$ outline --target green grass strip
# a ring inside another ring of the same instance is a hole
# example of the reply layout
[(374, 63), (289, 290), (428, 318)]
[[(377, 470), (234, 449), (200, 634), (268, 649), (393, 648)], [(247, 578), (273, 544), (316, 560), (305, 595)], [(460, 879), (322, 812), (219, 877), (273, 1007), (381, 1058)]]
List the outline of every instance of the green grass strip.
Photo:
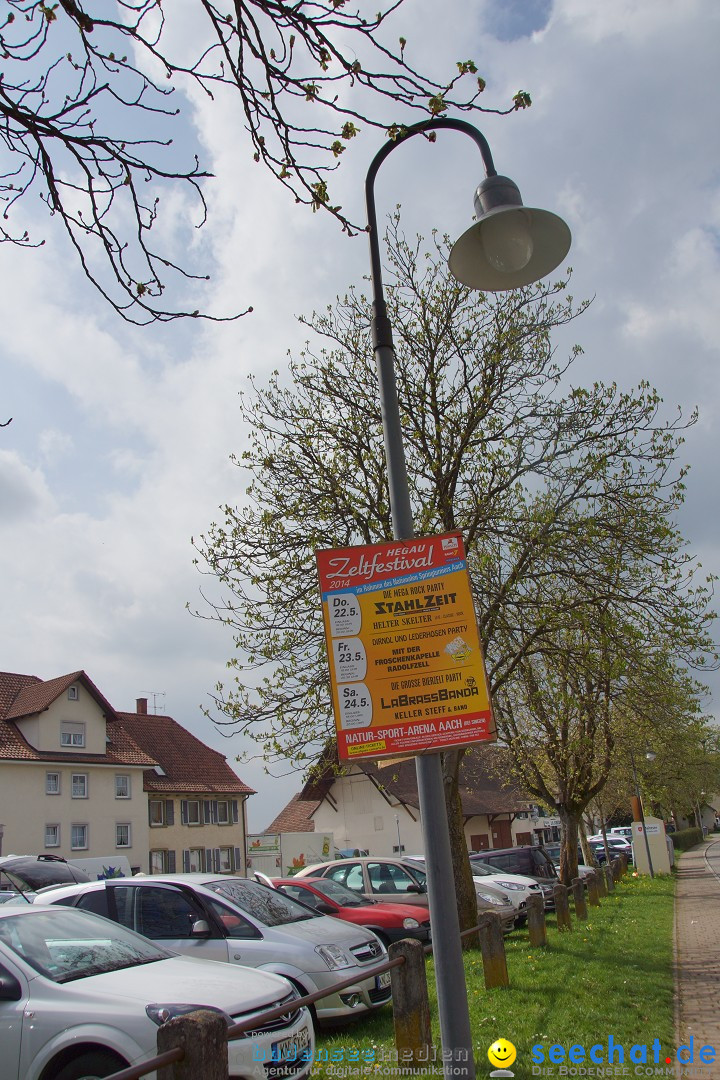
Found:
[[(505, 941), (511, 987), (486, 991), (480, 953), (465, 953), (465, 973), (478, 1077), (487, 1077), (493, 1066), (488, 1062), (487, 1048), (499, 1038), (511, 1041), (517, 1049), (517, 1059), (511, 1067), (517, 1080), (527, 1080), (534, 1075), (577, 1075), (547, 1061), (550, 1045), (581, 1046), (588, 1052), (593, 1045), (601, 1044), (606, 1062), (608, 1039), (624, 1047), (628, 1075), (635, 1075), (635, 1065), (627, 1059), (632, 1045), (648, 1045), (648, 1070), (652, 1063), (652, 1041), (659, 1038), (662, 1049), (661, 1064), (675, 1052), (673, 1004), (673, 941), (674, 877), (632, 878), (629, 874), (582, 924), (573, 919), (573, 932), (558, 933), (553, 915), (548, 916), (548, 947), (532, 950), (526, 930), (514, 931)], [(341, 1030), (322, 1033), (318, 1039), (318, 1057), (311, 1075), (318, 1080), (400, 1076), (394, 1056), (393, 1016), (389, 1007)], [(438, 1045), (436, 1065), (410, 1074), (419, 1080), (442, 1075), (433, 963), (428, 957), (427, 967), (433, 1035)], [(531, 1048), (541, 1043), (544, 1048), (545, 1064), (532, 1070)], [(598, 1069), (586, 1056), (583, 1067)], [(565, 1057), (564, 1066), (576, 1069)]]

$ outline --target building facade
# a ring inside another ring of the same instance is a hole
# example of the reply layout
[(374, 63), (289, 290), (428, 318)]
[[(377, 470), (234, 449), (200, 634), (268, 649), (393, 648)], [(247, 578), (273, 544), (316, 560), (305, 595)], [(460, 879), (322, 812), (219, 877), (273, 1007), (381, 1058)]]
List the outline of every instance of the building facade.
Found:
[[(414, 759), (408, 759), (381, 767), (373, 762), (364, 761), (339, 768), (337, 760), (329, 751), (327, 760), (321, 763), (303, 789), (268, 827), (267, 832), (290, 831), (295, 821), (311, 822), (316, 832), (331, 833), (338, 850), (358, 849), (379, 856), (422, 855), (424, 851)], [(469, 850), (483, 850), (536, 842), (543, 824), (529, 798), (503, 776), (503, 748), (481, 747), (466, 752), (461, 767), (460, 788), (466, 842)]]
[(0, 854), (51, 854), (72, 859), (100, 858), (110, 866), (119, 855), (127, 857), (133, 872), (153, 873), (206, 870), (245, 873), (246, 801), (253, 792), (231, 769), (223, 755), (205, 745), (171, 717), (148, 714), (146, 698), (137, 699), (135, 713), (116, 712), (83, 670), (52, 680), (12, 673), (0, 673)]
[(143, 771), (156, 763), (131, 740), (112, 707), (84, 672), (80, 671), (47, 682), (26, 674), (0, 673), (0, 821), (3, 826), (3, 854), (54, 854), (68, 859), (98, 856), (110, 860), (119, 855), (126, 856), (134, 869), (148, 871), (148, 833), (147, 798), (143, 789)]

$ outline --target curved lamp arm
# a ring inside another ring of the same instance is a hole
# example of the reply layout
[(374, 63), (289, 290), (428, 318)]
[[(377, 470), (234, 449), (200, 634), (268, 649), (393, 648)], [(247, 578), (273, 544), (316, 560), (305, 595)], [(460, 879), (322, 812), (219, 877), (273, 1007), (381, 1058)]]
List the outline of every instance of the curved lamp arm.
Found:
[(413, 136), (437, 129), (451, 129), (460, 131), (470, 136), (480, 149), (487, 177), (497, 176), (488, 142), (480, 130), (464, 120), (448, 118), (438, 118), (419, 122), (403, 129), (397, 137), (386, 142), (373, 159), (368, 170), (365, 187), (371, 267), (371, 280), (373, 288), (373, 306), (374, 314), (372, 330), (374, 346), (385, 345), (392, 348), (392, 332), (387, 316), (383, 290), (379, 239), (374, 191), (375, 179), (380, 166), (393, 150)]

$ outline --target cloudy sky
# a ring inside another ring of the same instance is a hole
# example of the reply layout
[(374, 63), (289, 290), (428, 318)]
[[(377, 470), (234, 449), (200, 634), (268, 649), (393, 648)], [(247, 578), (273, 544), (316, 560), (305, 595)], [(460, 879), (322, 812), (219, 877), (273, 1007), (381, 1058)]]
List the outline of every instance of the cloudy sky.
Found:
[[(188, 146), (197, 145), (216, 179), (208, 185), (210, 220), (188, 255), (213, 276), (200, 301), (220, 311), (253, 304), (255, 313), (233, 324), (129, 329), (110, 311), (78, 272), (56, 222), (48, 219), (38, 199), (28, 200), (22, 214), (47, 243), (35, 252), (0, 244), (1, 419), (14, 418), (0, 433), (0, 668), (49, 678), (83, 668), (118, 710), (130, 710), (142, 695), (232, 760), (245, 746), (219, 734), (201, 712), (233, 646), (222, 627), (192, 618), (184, 608), (200, 601), (190, 537), (206, 530), (223, 503), (239, 501), (246, 484), (228, 457), (244, 448), (236, 396), (249, 374), (284, 368), (288, 349), (297, 354), (306, 336), (295, 317), (325, 306), (368, 272), (366, 238), (347, 239), (332, 221), (299, 206), (256, 165), (232, 102), (188, 102), (183, 131)], [(659, 389), (669, 410), (700, 408), (699, 422), (688, 433), (683, 457), (691, 466), (681, 528), (708, 572), (720, 572), (718, 340), (720, 336), (720, 120), (716, 90), (720, 8), (713, 0), (446, 0), (439, 20), (437, 0), (406, 0), (389, 31), (407, 37), (410, 62), (441, 77), (458, 61), (473, 58), (487, 81), (487, 105), (504, 105), (518, 89), (531, 92), (533, 108), (508, 118), (477, 116), (500, 171), (516, 180), (527, 204), (551, 209), (567, 219), (572, 231), (573, 295), (596, 297), (590, 310), (571, 330), (585, 351), (579, 370), (586, 381), (615, 379), (628, 387), (645, 378)], [(470, 140), (445, 132), (434, 146), (415, 139), (387, 159), (376, 186), (379, 215), (402, 203), (408, 228), (459, 235), (471, 222), (473, 190), (481, 178), (478, 154)], [(368, 130), (349, 146), (332, 192), (354, 220), (362, 220), (364, 175), (382, 140)], [(235, 765), (240, 775), (259, 792), (250, 802), (250, 829), (260, 832), (300, 786), (300, 777), (272, 779), (258, 762)], [(186, 207), (181, 196), (169, 200), (160, 225), (169, 244), (179, 244)], [(169, 32), (179, 38), (188, 31), (192, 0), (174, 0), (175, 19)]]

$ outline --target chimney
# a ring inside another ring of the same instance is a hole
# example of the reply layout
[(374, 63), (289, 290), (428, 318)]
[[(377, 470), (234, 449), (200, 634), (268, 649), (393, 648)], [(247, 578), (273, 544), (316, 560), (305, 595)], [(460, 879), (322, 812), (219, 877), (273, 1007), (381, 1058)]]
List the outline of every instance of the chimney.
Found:
[(137, 698), (136, 701), (136, 713), (139, 715), (147, 715), (147, 710), (148, 698)]

